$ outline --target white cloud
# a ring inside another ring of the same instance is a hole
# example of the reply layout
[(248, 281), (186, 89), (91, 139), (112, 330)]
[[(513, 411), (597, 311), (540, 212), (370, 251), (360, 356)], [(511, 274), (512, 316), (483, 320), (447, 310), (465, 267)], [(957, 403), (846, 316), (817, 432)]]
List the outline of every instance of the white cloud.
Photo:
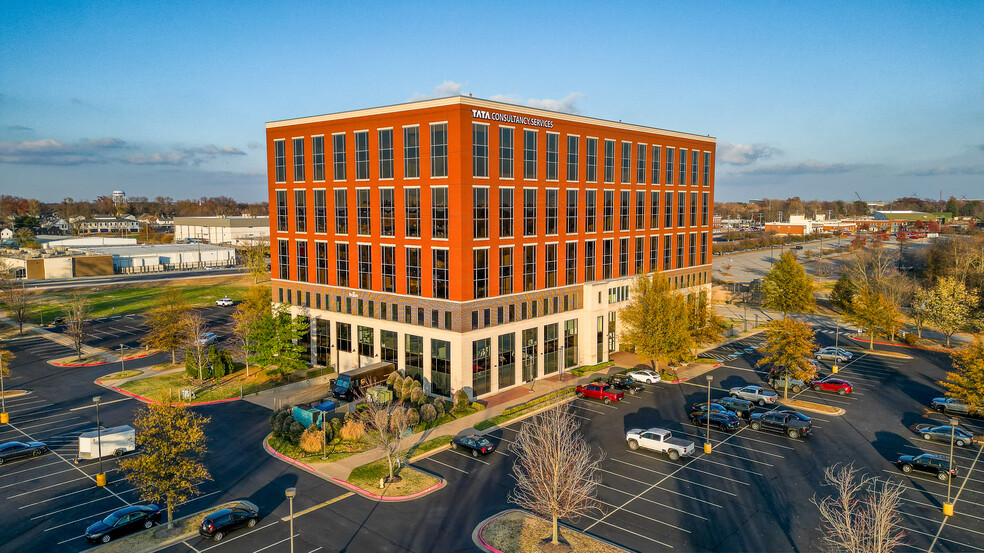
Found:
[(949, 166), (944, 165), (931, 168), (912, 171), (908, 175), (919, 176), (963, 175), (975, 175), (984, 174), (984, 165), (975, 165)]
[(259, 142), (253, 141), (250, 142), (246, 144), (249, 149), (257, 149), (261, 148), (265, 145), (264, 144)]
[(561, 99), (525, 99), (514, 94), (498, 95), (493, 95), (489, 99), (493, 101), (508, 103), (519, 105), (525, 105), (530, 107), (574, 114), (579, 113), (576, 103), (577, 100), (586, 96), (585, 94), (577, 92), (573, 92)]
[(126, 143), (121, 139), (106, 137), (95, 139), (83, 139), (73, 143), (69, 143), (49, 138), (31, 141), (20, 141), (0, 142), (0, 163), (32, 164), (39, 165), (75, 165), (87, 163), (105, 163), (111, 159), (111, 151), (123, 147)]
[(193, 156), (202, 156), (211, 159), (221, 155), (246, 155), (246, 153), (237, 148), (229, 146), (218, 147), (212, 144), (209, 144), (204, 146), (179, 149), (180, 152)]
[(186, 155), (176, 152), (167, 152), (163, 153), (135, 153), (124, 156), (123, 161), (126, 163), (138, 165), (183, 165), (190, 159)]
[(864, 167), (864, 165), (857, 164), (831, 163), (810, 160), (802, 162), (784, 163), (753, 167), (742, 170), (739, 174), (746, 175), (791, 175), (814, 174), (824, 174), (845, 173)]
[(717, 159), (719, 162), (733, 165), (747, 165), (784, 154), (781, 149), (765, 144), (741, 144), (722, 141), (718, 143), (717, 154)]
[(460, 95), (465, 84), (447, 80), (436, 86), (429, 94), (426, 94), (416, 92), (411, 96), (411, 101), (415, 101), (452, 96)]

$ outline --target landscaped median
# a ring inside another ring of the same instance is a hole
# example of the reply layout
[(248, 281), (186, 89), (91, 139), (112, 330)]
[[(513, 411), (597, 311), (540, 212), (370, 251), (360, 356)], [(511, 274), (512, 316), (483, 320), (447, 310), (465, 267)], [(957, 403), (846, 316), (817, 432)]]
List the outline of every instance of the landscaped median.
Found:
[[(446, 481), (442, 478), (413, 466), (400, 464), (394, 472), (401, 479), (397, 482), (380, 485), (389, 475), (388, 461), (384, 458), (353, 469), (347, 480), (333, 479), (331, 480), (368, 498), (383, 501), (405, 501), (418, 498), (438, 490), (446, 485)], [(428, 440), (413, 447), (408, 453), (409, 464), (437, 451), (447, 448), (453, 436), (447, 435)]]
[(527, 402), (508, 408), (501, 414), (479, 422), (473, 426), (476, 430), (483, 431), (493, 427), (502, 425), (512, 420), (523, 416), (532, 412), (575, 397), (575, 387), (567, 387), (533, 399)]
[[(552, 532), (552, 522), (520, 510), (507, 510), (493, 516), (479, 524), (472, 535), (474, 543), (486, 553), (539, 553), (543, 550), (539, 547), (541, 543), (549, 543)], [(561, 523), (560, 536), (570, 547), (566, 550), (581, 553), (625, 553), (627, 550)]]
[(87, 550), (98, 553), (149, 553), (181, 541), (197, 534), (199, 524), (204, 517), (223, 508), (230, 507), (238, 503), (238, 501), (232, 501), (176, 519), (174, 520), (174, 529), (168, 530), (164, 521), (158, 526), (132, 534), (106, 544), (100, 545)]
[[(203, 382), (191, 378), (180, 366), (168, 366), (164, 368), (181, 368), (182, 371), (128, 380), (113, 388), (126, 394), (148, 401), (167, 401), (185, 404), (197, 404), (231, 400), (293, 382), (297, 382), (309, 376), (308, 372), (293, 373), (284, 379), (277, 375), (270, 375), (260, 369), (252, 368), (248, 377), (241, 368), (235, 372), (219, 379), (208, 379)], [(189, 389), (195, 394), (193, 398), (183, 398), (180, 391)], [(108, 379), (104, 376), (98, 383)]]
[(809, 412), (839, 416), (847, 413), (844, 409), (816, 403), (791, 398), (779, 400), (782, 404), (794, 407), (800, 410)]
[(55, 366), (64, 367), (85, 367), (109, 364), (109, 363), (102, 355), (84, 355), (81, 359), (76, 355), (70, 356), (53, 360), (49, 360), (48, 363)]

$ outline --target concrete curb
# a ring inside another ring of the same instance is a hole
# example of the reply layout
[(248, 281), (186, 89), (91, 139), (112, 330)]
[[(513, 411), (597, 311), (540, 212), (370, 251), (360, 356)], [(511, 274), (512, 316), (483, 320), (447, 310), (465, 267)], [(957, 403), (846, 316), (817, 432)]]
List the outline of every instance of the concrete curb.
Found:
[(48, 363), (54, 366), (74, 368), (83, 367), (87, 367), (105, 365), (111, 363), (108, 361), (99, 362), (95, 363), (77, 364), (61, 363), (50, 361)]
[[(381, 496), (363, 489), (350, 483), (334, 477), (330, 478), (332, 482), (369, 499), (384, 502), (402, 502), (415, 500), (430, 494), (446, 486), (447, 482), (444, 478), (437, 475), (431, 475), (439, 478), (439, 482), (434, 485), (419, 492), (405, 496)], [(427, 473), (429, 471), (424, 471), (416, 467), (408, 467), (409, 469)]]
[(3, 395), (3, 399), (10, 399), (27, 395), (32, 392), (28, 390), (23, 390), (15, 389), (13, 390), (6, 390)]
[[(478, 548), (486, 553), (508, 553), (500, 550), (485, 541), (481, 534), (486, 527), (497, 519), (508, 514), (515, 512), (523, 513), (527, 516), (535, 517), (537, 516), (520, 509), (507, 509), (485, 519), (476, 526), (472, 533), (473, 542)], [(627, 553), (634, 553), (634, 551), (626, 548), (611, 541), (573, 527), (562, 522), (559, 522), (559, 527), (572, 531)]]

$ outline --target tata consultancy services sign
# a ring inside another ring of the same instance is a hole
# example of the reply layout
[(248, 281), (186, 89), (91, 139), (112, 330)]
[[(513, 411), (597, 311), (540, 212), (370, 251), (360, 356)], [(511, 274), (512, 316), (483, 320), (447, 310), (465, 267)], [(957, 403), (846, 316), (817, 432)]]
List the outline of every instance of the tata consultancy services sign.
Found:
[(549, 128), (553, 128), (554, 124), (553, 121), (536, 118), (526, 117), (476, 109), (472, 109), (473, 118), (480, 119), (519, 124), (529, 126)]

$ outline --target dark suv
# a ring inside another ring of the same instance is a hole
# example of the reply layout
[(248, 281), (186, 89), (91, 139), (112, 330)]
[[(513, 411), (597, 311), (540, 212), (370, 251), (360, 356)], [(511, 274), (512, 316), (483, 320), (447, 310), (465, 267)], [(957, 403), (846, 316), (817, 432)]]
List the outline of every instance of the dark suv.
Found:
[(199, 528), (199, 534), (206, 538), (211, 538), (217, 542), (231, 531), (244, 527), (254, 527), (259, 519), (258, 507), (251, 502), (240, 500), (237, 504), (230, 508), (221, 509), (205, 517)]
[(612, 375), (607, 379), (607, 383), (615, 389), (628, 391), (632, 395), (633, 395), (644, 390), (644, 386), (636, 382), (630, 377), (623, 375)]
[(735, 413), (738, 417), (747, 419), (750, 416), (753, 406), (752, 402), (738, 398), (728, 397), (724, 397), (716, 400), (717, 403), (729, 411)]
[(948, 460), (942, 457), (931, 454), (922, 454), (917, 456), (900, 456), (896, 464), (901, 471), (908, 474), (914, 470), (931, 474), (935, 476), (942, 481), (948, 480), (948, 478), (957, 476), (956, 468), (951, 469)]
[(802, 420), (793, 413), (774, 411), (752, 414), (750, 418), (749, 425), (753, 430), (766, 430), (784, 433), (793, 438), (798, 438), (807, 435), (811, 431), (812, 423)]

